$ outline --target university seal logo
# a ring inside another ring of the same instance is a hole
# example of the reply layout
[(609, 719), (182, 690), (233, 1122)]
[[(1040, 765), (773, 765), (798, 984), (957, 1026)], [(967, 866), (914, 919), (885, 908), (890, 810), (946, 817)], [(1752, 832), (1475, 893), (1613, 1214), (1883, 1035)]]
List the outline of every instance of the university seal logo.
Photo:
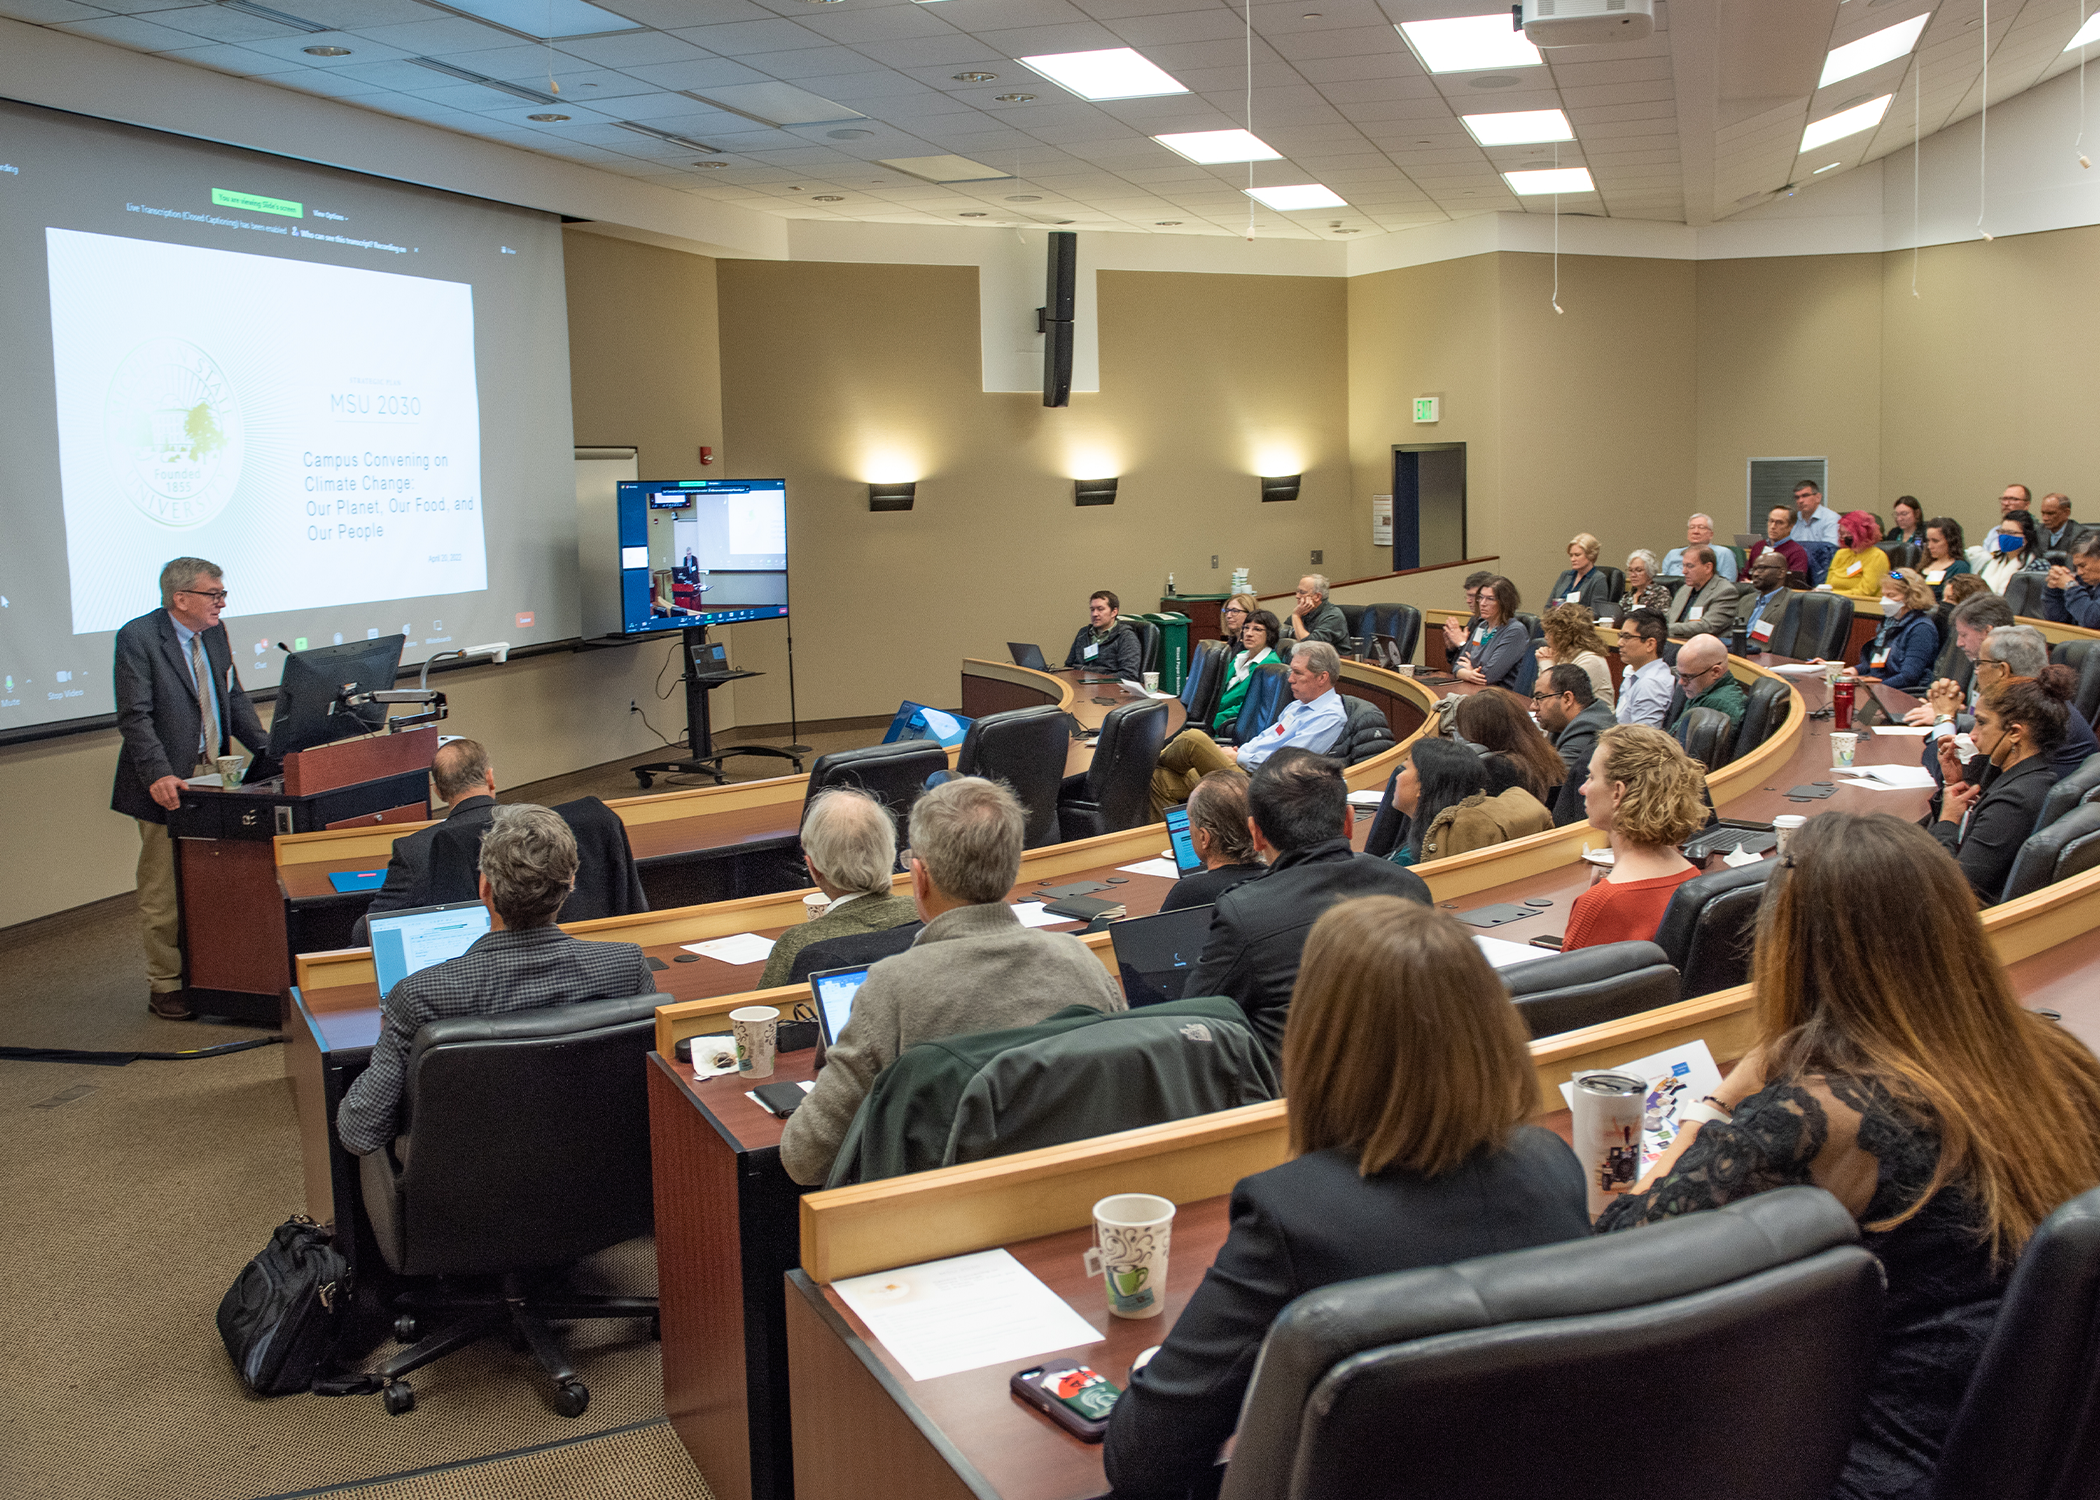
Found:
[(112, 377), (105, 405), (104, 438), (117, 482), (126, 499), (143, 514), (172, 527), (191, 527), (213, 519), (229, 502), (241, 474), (244, 444), (240, 410), (227, 376), (207, 352), (186, 340), (165, 337), (148, 340), (125, 356)]

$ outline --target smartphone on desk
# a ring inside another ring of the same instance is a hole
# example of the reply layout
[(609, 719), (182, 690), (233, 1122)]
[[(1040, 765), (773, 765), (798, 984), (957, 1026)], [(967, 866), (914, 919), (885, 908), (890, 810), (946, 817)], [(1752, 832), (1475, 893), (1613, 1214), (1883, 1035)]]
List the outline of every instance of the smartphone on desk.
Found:
[(757, 1086), (752, 1092), (757, 1101), (771, 1113), (783, 1119), (791, 1115), (807, 1096), (807, 1090), (799, 1083), (771, 1083)]
[(1122, 1390), (1092, 1368), (1071, 1359), (1049, 1361), (1014, 1373), (1010, 1378), (1010, 1390), (1017, 1399), (1049, 1416), (1054, 1422), (1083, 1441), (1097, 1443), (1103, 1440), (1114, 1405)]
[(1552, 935), (1542, 935), (1530, 939), (1530, 945), (1554, 951), (1561, 951), (1564, 945), (1564, 937)]

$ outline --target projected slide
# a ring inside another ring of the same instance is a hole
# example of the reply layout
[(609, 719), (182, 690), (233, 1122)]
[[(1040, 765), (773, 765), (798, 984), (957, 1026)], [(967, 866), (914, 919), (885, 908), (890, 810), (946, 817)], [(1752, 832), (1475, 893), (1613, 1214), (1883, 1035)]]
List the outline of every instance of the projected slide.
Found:
[(469, 284), (213, 249), (46, 228), (62, 499), (74, 634), (113, 630), (139, 611), (167, 558), (190, 553), (220, 562), (235, 590), (229, 611), (247, 615), (480, 591), (489, 587), (481, 497), (480, 415), (475, 372), (473, 291)]

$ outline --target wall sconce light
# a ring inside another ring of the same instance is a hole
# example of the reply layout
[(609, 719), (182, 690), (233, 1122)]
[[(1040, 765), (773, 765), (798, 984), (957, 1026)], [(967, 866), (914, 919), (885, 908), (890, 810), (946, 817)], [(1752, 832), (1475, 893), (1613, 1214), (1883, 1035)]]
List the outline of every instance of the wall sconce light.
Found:
[(1112, 505), (1117, 495), (1118, 481), (1116, 477), (1074, 480), (1075, 506)]
[(1299, 497), (1301, 475), (1263, 476), (1260, 480), (1262, 502), (1293, 501)]
[(869, 509), (874, 512), (895, 511), (909, 511), (914, 507), (916, 482), (882, 484), (872, 483), (868, 486), (869, 496)]

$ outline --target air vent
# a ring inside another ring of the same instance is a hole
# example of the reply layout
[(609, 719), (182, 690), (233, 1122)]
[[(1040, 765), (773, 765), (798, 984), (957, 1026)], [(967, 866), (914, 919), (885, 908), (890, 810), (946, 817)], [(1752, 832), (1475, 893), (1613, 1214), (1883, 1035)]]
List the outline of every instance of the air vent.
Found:
[(476, 84), (539, 104), (554, 104), (564, 102), (556, 95), (511, 83), (427, 57), (411, 57), (404, 60), (415, 65), (462, 81)]
[(1794, 487), (1803, 480), (1814, 481), (1828, 500), (1827, 457), (1792, 457), (1788, 458), (1752, 458), (1748, 460), (1746, 532), (1764, 534), (1766, 515), (1771, 509), (1782, 506), (1792, 508)]
[(334, 31), (335, 27), (314, 22), (247, 0), (218, 0), (222, 7), (267, 20), (309, 34), (318, 34)]
[(618, 127), (688, 149), (697, 150), (710, 155), (722, 154), (719, 149), (689, 137), (632, 121), (614, 121)]

